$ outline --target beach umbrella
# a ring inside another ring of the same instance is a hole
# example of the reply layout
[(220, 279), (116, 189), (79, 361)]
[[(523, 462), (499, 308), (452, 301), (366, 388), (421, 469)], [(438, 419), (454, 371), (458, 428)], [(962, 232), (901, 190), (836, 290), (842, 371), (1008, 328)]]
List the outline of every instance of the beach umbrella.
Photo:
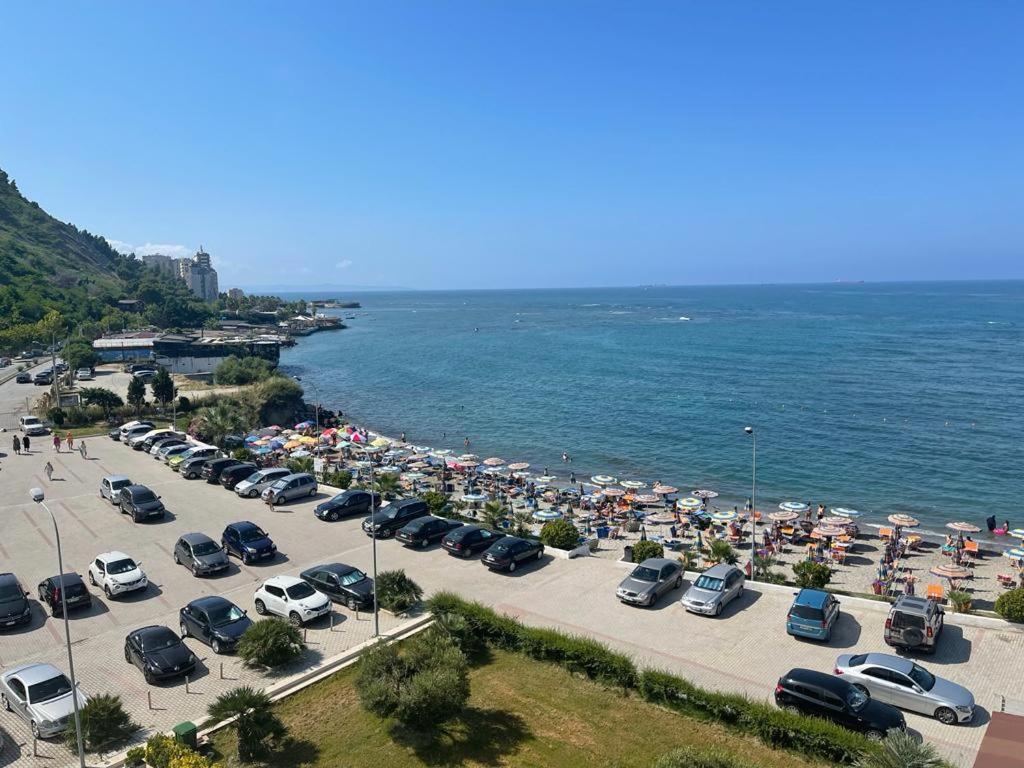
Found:
[(608, 475), (596, 475), (591, 477), (591, 481), (596, 485), (602, 486), (609, 485), (617, 482), (617, 479), (615, 477)]
[(417, 461), (418, 462), (413, 462), (408, 465), (410, 469), (419, 470), (424, 469), (430, 466), (427, 462)]
[(719, 493), (712, 490), (703, 489), (693, 490), (693, 496), (703, 499), (710, 499), (718, 497)]
[(806, 512), (808, 509), (808, 505), (804, 503), (792, 501), (787, 501), (779, 504), (779, 509), (783, 511), (788, 511), (800, 513)]
[(1007, 550), (1002, 553), (1004, 557), (1012, 559), (1024, 559), (1024, 548), (1018, 548), (1020, 547)]
[(558, 477), (551, 475), (543, 475), (536, 478), (536, 482), (543, 483), (550, 483), (555, 481)]
[(304, 421), (294, 426), (294, 430), (302, 430), (307, 429), (315, 425), (315, 423), (311, 421)]
[(861, 516), (861, 512), (852, 509), (839, 507), (832, 510), (833, 514), (846, 518), (852, 519)]
[(819, 523), (819, 525), (824, 525), (843, 528), (845, 530), (846, 526), (851, 524), (849, 519), (839, 516), (831, 516), (822, 519)]
[(486, 466), (493, 467), (501, 466), (506, 463), (504, 460), (498, 457), (488, 457), (483, 462)]
[(970, 533), (975, 533), (981, 530), (978, 526), (962, 521), (955, 522), (950, 522), (946, 524), (946, 527), (959, 532)]
[(517, 478), (524, 479), (530, 477), (531, 473), (527, 471), (517, 471), (512, 473), (513, 476)]
[(388, 439), (381, 436), (378, 436), (370, 442), (370, 445), (374, 447), (385, 448), (390, 447), (391, 443)]
[(668, 495), (678, 493), (678, 489), (672, 486), (664, 485), (657, 485), (652, 490), (655, 494), (664, 495)]
[(487, 501), (489, 497), (486, 493), (471, 493), (462, 495), (462, 500), (467, 502), (474, 503), (480, 502)]
[(452, 454), (453, 451), (449, 449), (437, 449), (432, 452), (433, 455), (439, 457), (444, 457)]
[(626, 491), (622, 489), (618, 488), (605, 488), (600, 492), (603, 496), (611, 498), (616, 498), (625, 495)]
[(649, 522), (657, 524), (670, 524), (675, 522), (675, 516), (667, 512), (660, 512), (660, 513), (649, 515), (644, 518), (645, 522)]
[(284, 444), (283, 446), (285, 450), (290, 450), (298, 448), (303, 444), (297, 440), (291, 440)]
[(842, 535), (846, 533), (845, 528), (836, 526), (819, 525), (812, 531), (822, 537), (833, 537)]
[(645, 487), (647, 484), (640, 481), (632, 480), (625, 480), (620, 483), (625, 488), (634, 490)]
[(1024, 539), (1024, 528), (1018, 528), (1007, 531), (1007, 535), (1018, 538)]
[(636, 501), (642, 504), (654, 504), (658, 503), (660, 499), (657, 495), (653, 494), (641, 494), (636, 496)]
[(711, 514), (712, 519), (718, 522), (728, 522), (736, 519), (738, 516), (736, 512), (731, 510), (727, 510), (723, 511), (716, 511)]
[(549, 509), (547, 510), (539, 510), (533, 513), (532, 518), (537, 521), (546, 522), (562, 518), (563, 514), (560, 510)]
[(477, 455), (470, 453), (466, 453), (459, 456), (458, 459), (461, 463), (469, 463), (476, 462), (480, 459)]
[(680, 506), (687, 509), (696, 509), (701, 507), (702, 503), (700, 499), (693, 497), (687, 497), (679, 501)]
[(309, 451), (304, 449), (293, 451), (290, 455), (294, 458), (300, 458), (307, 457), (313, 455)]
[(414, 471), (412, 472), (407, 472), (402, 475), (402, 478), (406, 480), (413, 481), (422, 479), (426, 477), (425, 473), (419, 472)]
[(921, 522), (914, 517), (901, 513), (891, 515), (887, 518), (889, 522), (896, 526), (903, 527), (917, 527)]
[(297, 438), (301, 443), (308, 444), (313, 444), (317, 443), (317, 438), (310, 436), (301, 436)]
[(520, 471), (528, 469), (530, 466), (530, 464), (525, 462), (516, 462), (508, 465), (508, 469), (514, 471)]
[(495, 476), (503, 474), (503, 470), (498, 467), (488, 467), (481, 471), (484, 474), (492, 476)]
[(930, 573), (941, 578), (953, 580), (968, 578), (971, 574), (970, 570), (964, 567), (951, 564), (943, 564), (930, 569)]
[(391, 465), (386, 466), (378, 467), (376, 471), (380, 474), (397, 474), (401, 472), (401, 468)]
[(780, 512), (775, 512), (768, 515), (768, 519), (772, 521), (781, 523), (790, 522), (800, 517), (796, 511), (778, 511)]
[(255, 449), (254, 452), (257, 455), (263, 455), (268, 454), (272, 452), (271, 448), (264, 446), (262, 446)]

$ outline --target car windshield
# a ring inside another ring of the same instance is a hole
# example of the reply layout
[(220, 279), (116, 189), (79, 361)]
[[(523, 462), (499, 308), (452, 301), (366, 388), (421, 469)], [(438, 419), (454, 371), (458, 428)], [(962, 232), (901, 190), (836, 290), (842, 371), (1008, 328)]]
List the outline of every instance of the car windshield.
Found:
[(271, 488), (275, 490), (281, 490), (285, 488), (288, 483), (281, 478), (272, 484)]
[(130, 558), (124, 558), (126, 559), (117, 560), (112, 562), (107, 565), (107, 572), (110, 574), (121, 574), (129, 572), (133, 570), (137, 567), (134, 561)]
[(210, 621), (213, 626), (217, 627), (232, 623), (243, 618), (244, 614), (241, 609), (231, 603), (223, 605), (218, 605), (208, 610)]
[(722, 591), (724, 584), (724, 579), (712, 577), (705, 575), (701, 575), (694, 584), (696, 588), (712, 591)]
[(111, 483), (111, 489), (118, 489), (126, 487), (132, 484), (132, 481), (129, 479), (125, 479), (121, 480), (116, 480)]
[(23, 591), (17, 582), (13, 582), (5, 585), (0, 585), (0, 601), (7, 601), (22, 597), (23, 597)]
[(304, 582), (302, 583), (296, 584), (286, 589), (289, 598), (297, 600), (306, 598), (314, 594), (315, 590), (310, 586)]
[(192, 545), (193, 554), (197, 556), (209, 555), (219, 551), (220, 548), (214, 541), (210, 540), (208, 541), (200, 542)]
[(936, 678), (932, 674), (920, 666), (914, 665), (909, 673), (909, 677), (920, 687), (926, 691), (930, 691), (935, 686)]
[(138, 503), (144, 503), (149, 502), (155, 500), (155, 494), (150, 490), (143, 490), (145, 491), (140, 491), (135, 494), (135, 501)]
[(846, 696), (846, 700), (847, 704), (852, 711), (859, 711), (866, 705), (868, 698), (865, 694), (855, 688), (851, 687)]
[(657, 570), (647, 567), (639, 566), (631, 573), (631, 578), (642, 581), (649, 582), (654, 582), (658, 580), (659, 576), (659, 572)]
[(140, 638), (143, 650), (149, 651), (166, 649), (177, 645), (180, 641), (177, 635), (166, 628), (148, 633)]
[(28, 699), (30, 703), (38, 703), (48, 701), (59, 697), (68, 694), (72, 689), (70, 682), (66, 676), (61, 674), (42, 682), (37, 683), (28, 687)]
[(343, 586), (349, 586), (363, 581), (367, 576), (357, 569), (354, 569), (339, 576), (340, 582)]
[(257, 527), (243, 529), (240, 533), (240, 540), (244, 542), (249, 542), (258, 540), (266, 537), (266, 534), (262, 530)]
[(791, 608), (790, 612), (791, 616), (811, 620), (822, 620), (823, 616), (821, 609), (799, 604), (794, 604)]

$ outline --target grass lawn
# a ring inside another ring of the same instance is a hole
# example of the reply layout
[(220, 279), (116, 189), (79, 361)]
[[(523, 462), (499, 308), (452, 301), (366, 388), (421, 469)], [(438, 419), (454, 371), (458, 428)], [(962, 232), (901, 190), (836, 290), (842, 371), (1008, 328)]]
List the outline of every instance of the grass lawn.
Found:
[[(490, 663), (471, 669), (471, 700), (463, 717), (435, 738), (413, 736), (361, 710), (354, 686), (354, 666), (281, 702), (276, 709), (288, 728), (291, 741), (265, 764), (278, 767), (358, 768), (432, 766), (547, 766), (591, 768), (632, 767), (649, 768), (658, 756), (678, 746), (720, 747), (763, 767), (816, 765), (789, 753), (772, 751), (756, 740), (731, 733), (719, 726), (686, 718), (571, 675), (560, 668), (501, 651), (494, 651)], [(234, 732), (226, 728), (212, 738), (217, 751), (232, 766), (237, 766)]]

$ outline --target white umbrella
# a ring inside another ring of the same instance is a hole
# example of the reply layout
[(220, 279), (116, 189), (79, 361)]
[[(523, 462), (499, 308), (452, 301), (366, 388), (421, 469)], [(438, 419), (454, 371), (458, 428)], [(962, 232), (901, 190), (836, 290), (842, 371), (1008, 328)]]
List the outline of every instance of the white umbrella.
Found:
[(975, 533), (981, 530), (979, 527), (964, 521), (947, 522), (946, 527), (959, 532), (970, 533)]
[(620, 483), (623, 487), (630, 489), (637, 489), (642, 488), (646, 486), (646, 484), (640, 481), (632, 480), (625, 480)]
[(662, 495), (668, 495), (678, 493), (678, 489), (672, 486), (664, 485), (658, 485), (653, 488), (652, 491), (657, 494)]
[(617, 479), (615, 477), (608, 475), (596, 475), (591, 477), (591, 481), (595, 484), (600, 486), (609, 485), (617, 482)]
[(912, 516), (900, 513), (889, 515), (888, 521), (896, 526), (903, 527), (915, 527), (919, 525), (920, 521)]
[(618, 488), (605, 488), (601, 490), (601, 494), (607, 497), (619, 497), (624, 496), (626, 492), (622, 489)]
[(479, 458), (476, 454), (467, 453), (459, 456), (458, 459), (459, 463), (472, 463), (477, 462)]
[(778, 512), (770, 513), (767, 518), (773, 521), (782, 523), (791, 521), (799, 518), (799, 514), (792, 511), (780, 511)]
[(838, 508), (833, 508), (832, 513), (845, 518), (858, 518), (862, 513), (856, 510), (847, 508), (840, 507)]
[(508, 469), (514, 471), (519, 471), (528, 469), (530, 466), (530, 464), (525, 462), (516, 462), (508, 465)]
[(496, 467), (505, 464), (504, 460), (498, 457), (489, 457), (484, 460), (483, 464), (490, 467)]
[(414, 471), (412, 472), (407, 472), (402, 475), (402, 479), (413, 481), (422, 479), (427, 476), (423, 473)]
[(1007, 535), (1017, 538), (1024, 539), (1024, 528), (1018, 528), (1007, 531)]
[(719, 496), (719, 493), (712, 490), (704, 489), (693, 490), (693, 495), (700, 498), (705, 499), (709, 499), (714, 498)]
[(804, 503), (791, 501), (787, 501), (779, 504), (779, 509), (783, 511), (790, 511), (800, 513), (806, 512), (808, 509), (808, 505)]

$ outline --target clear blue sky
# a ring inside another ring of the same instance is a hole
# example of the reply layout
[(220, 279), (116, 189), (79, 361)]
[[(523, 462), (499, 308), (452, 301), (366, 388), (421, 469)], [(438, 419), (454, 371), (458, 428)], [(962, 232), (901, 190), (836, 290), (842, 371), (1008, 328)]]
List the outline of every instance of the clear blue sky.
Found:
[(437, 288), (1024, 277), (1024, 2), (730, 2), (726, 0), (634, 2), (262, 2), (164, 3), (106, 2), (6, 2), (0, 12), (4, 56), (0, 82), (0, 162), (26, 194), (59, 217), (123, 243), (206, 247), (229, 285), (379, 285)]

